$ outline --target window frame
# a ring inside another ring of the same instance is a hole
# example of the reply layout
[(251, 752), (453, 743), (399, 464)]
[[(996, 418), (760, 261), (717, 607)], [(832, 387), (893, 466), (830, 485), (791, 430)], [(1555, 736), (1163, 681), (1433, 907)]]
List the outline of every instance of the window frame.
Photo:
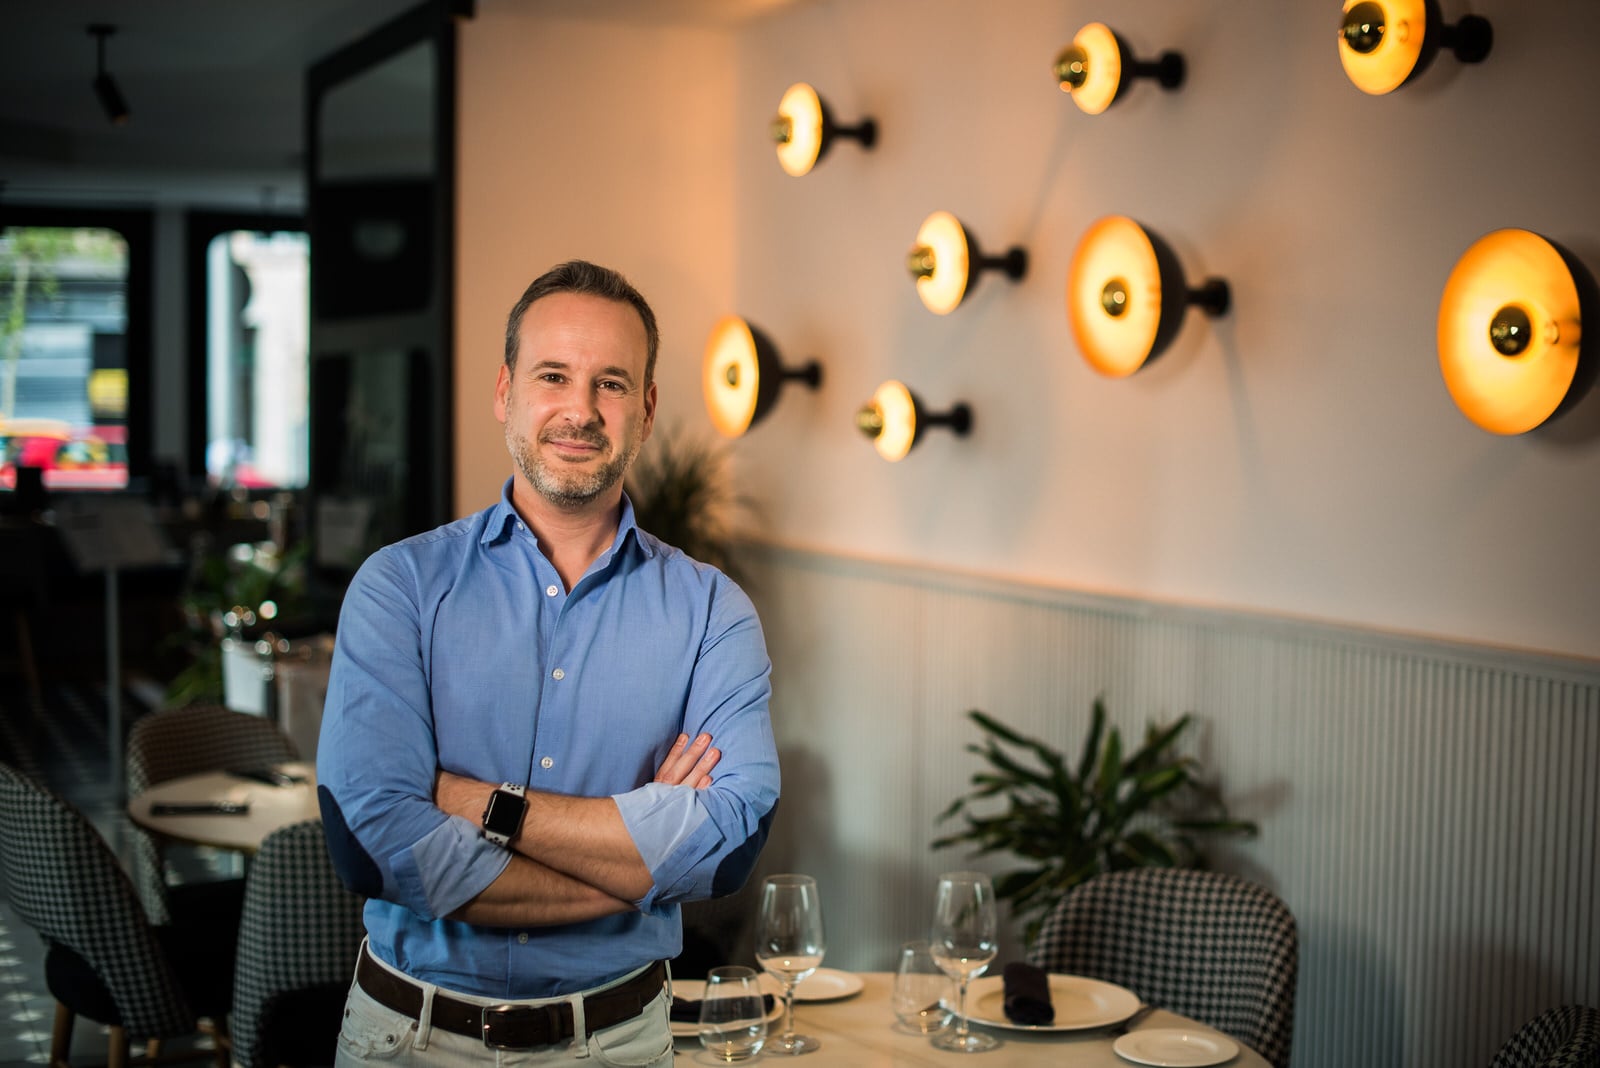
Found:
[(207, 485), (206, 453), (209, 422), (207, 407), (208, 389), (207, 316), (208, 298), (207, 255), (210, 244), (218, 235), (233, 231), (273, 232), (278, 231), (309, 233), (304, 215), (257, 212), (194, 210), (185, 213), (184, 226), (187, 317), (186, 328), (186, 392), (187, 430), (185, 446), (188, 478), (196, 485)]
[(133, 491), (148, 480), (152, 465), (154, 421), (153, 403), (154, 391), (153, 341), (154, 223), (151, 211), (74, 205), (0, 204), (0, 229), (23, 227), (72, 229), (95, 228), (116, 231), (126, 241), (128, 254), (125, 297), (126, 315), (125, 350), (128, 373), (127, 438), (128, 486), (122, 491), (91, 488), (53, 487), (50, 495)]

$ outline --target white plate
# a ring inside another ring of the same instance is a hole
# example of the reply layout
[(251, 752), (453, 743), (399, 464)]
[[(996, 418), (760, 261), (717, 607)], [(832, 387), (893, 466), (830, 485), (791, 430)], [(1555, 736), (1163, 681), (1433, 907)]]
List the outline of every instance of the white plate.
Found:
[(1118, 1038), (1113, 1046), (1114, 1051), (1127, 1060), (1160, 1068), (1193, 1068), (1221, 1064), (1233, 1058), (1238, 1052), (1237, 1044), (1222, 1035), (1177, 1029), (1158, 1029), (1137, 1030)]
[(970, 984), (967, 1003), (967, 1017), (971, 1022), (993, 1027), (1032, 1032), (1061, 1032), (1109, 1026), (1128, 1018), (1140, 1007), (1140, 1000), (1133, 992), (1115, 984), (1084, 977), (1052, 973), (1048, 976), (1055, 1019), (1048, 1025), (1022, 1025), (1011, 1022), (1005, 1015), (1003, 976), (982, 976)]
[(820, 968), (796, 985), (794, 995), (796, 1002), (815, 1002), (837, 1000), (853, 996), (864, 988), (864, 980), (860, 975), (835, 969)]
[[(672, 984), (674, 997), (689, 1000), (698, 1000), (703, 996), (705, 985), (704, 980), (682, 980), (674, 979)], [(674, 1020), (669, 1023), (674, 1038), (699, 1038), (699, 1028), (697, 1020), (682, 1022)], [(782, 999), (775, 995), (773, 1009), (766, 1015), (769, 1024), (779, 1019), (782, 1013)], [(767, 992), (763, 981), (763, 992)]]

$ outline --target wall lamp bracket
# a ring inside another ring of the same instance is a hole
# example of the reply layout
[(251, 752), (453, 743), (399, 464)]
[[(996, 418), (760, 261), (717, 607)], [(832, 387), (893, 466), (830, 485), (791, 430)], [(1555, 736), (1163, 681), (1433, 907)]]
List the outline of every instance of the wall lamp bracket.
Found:
[(948, 212), (936, 211), (923, 220), (906, 260), (907, 270), (915, 282), (919, 297), (927, 308), (937, 314), (948, 314), (959, 305), (984, 271), (997, 270), (1015, 283), (1026, 275), (1028, 260), (1026, 250), (1017, 245), (998, 255), (984, 255), (974, 237), (958, 219)]
[(1427, 68), (1439, 50), (1448, 50), (1463, 64), (1481, 63), (1492, 50), (1493, 32), (1491, 23), (1481, 16), (1467, 15), (1454, 24), (1445, 24), (1436, 0), (1345, 0), (1338, 41), (1341, 63), (1351, 82), (1370, 95), (1383, 95), (1407, 83)]
[(776, 404), (783, 384), (790, 381), (801, 382), (814, 391), (821, 386), (822, 366), (815, 358), (788, 367), (782, 363), (776, 346), (764, 332), (740, 317), (730, 315), (721, 319), (714, 327), (704, 352), (702, 380), (704, 400), (714, 427), (725, 437), (739, 437), (768, 414)]
[(946, 427), (959, 437), (965, 437), (973, 426), (973, 415), (970, 406), (963, 402), (957, 402), (943, 412), (931, 412), (914, 392), (899, 381), (889, 380), (880, 385), (869, 402), (858, 410), (855, 421), (858, 430), (872, 440), (875, 448), (883, 459), (893, 462), (903, 459), (919, 442), (927, 428)]
[(865, 118), (852, 126), (837, 122), (828, 106), (811, 85), (801, 82), (790, 86), (780, 101), (777, 115), (768, 128), (781, 166), (790, 176), (804, 176), (823, 158), (834, 143), (840, 140), (854, 140), (870, 151), (877, 142), (878, 126), (873, 118)]
[(1096, 22), (1085, 25), (1056, 57), (1053, 68), (1060, 89), (1070, 95), (1077, 106), (1087, 114), (1099, 114), (1122, 97), (1122, 88), (1133, 79), (1153, 79), (1165, 90), (1174, 90), (1182, 86), (1186, 73), (1185, 57), (1175, 51), (1164, 51), (1154, 60), (1138, 60), (1119, 36), (1105, 24)]

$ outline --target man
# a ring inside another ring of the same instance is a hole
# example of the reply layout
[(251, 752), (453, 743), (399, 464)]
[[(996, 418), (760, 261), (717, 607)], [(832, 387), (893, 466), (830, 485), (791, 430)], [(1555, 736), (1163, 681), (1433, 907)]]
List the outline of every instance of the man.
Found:
[(346, 884), (366, 896), (367, 939), (347, 1001), (339, 1064), (495, 1063), (499, 1048), (527, 1049), (526, 1063), (671, 1064), (672, 1046), (661, 962), (677, 955), (682, 937), (679, 902), (731, 893), (748, 877), (765, 838), (778, 798), (778, 767), (768, 714), (770, 665), (753, 605), (731, 580), (637, 528), (622, 477), (653, 427), (658, 333), (650, 306), (622, 275), (576, 260), (556, 267), (531, 284), (510, 314), (494, 403), (515, 468), (493, 508), (378, 551), (358, 571), (344, 599), (318, 754), (319, 789), (330, 850)]

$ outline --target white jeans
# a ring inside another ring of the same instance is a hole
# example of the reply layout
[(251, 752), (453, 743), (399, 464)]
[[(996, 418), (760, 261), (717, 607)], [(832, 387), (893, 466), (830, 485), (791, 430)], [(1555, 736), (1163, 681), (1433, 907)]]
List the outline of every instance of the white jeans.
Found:
[[(381, 1005), (353, 981), (348, 995), (334, 1068), (365, 1066), (376, 1068), (479, 1068), (486, 1065), (520, 1068), (580, 1064), (601, 1068), (666, 1068), (673, 1063), (673, 1041), (669, 1020), (670, 999), (666, 989), (636, 1017), (569, 1042), (523, 1050), (504, 1050), (487, 1047), (481, 1039), (421, 1025), (419, 1021)], [(454, 999), (487, 1005), (500, 1004), (504, 1001), (444, 991)], [(568, 1001), (570, 997), (526, 1001), (518, 1004), (539, 1004)], [(429, 984), (416, 983), (432, 996)]]

